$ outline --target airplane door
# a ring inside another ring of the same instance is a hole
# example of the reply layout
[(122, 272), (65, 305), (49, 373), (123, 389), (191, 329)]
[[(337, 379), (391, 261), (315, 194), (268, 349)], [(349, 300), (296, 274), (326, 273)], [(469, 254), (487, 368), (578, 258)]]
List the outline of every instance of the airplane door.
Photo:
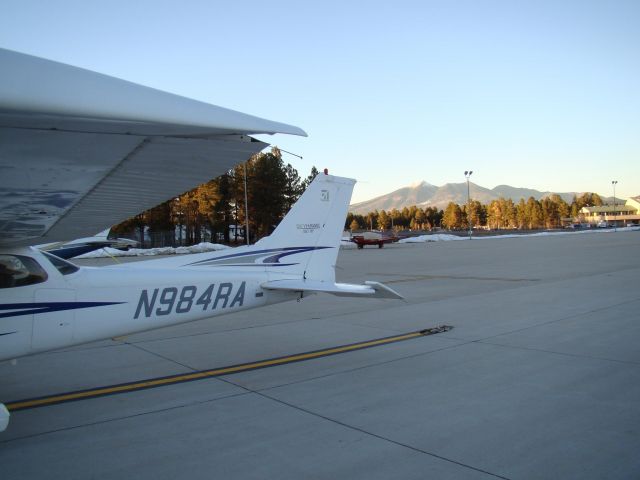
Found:
[(32, 350), (43, 350), (59, 348), (67, 345), (72, 342), (75, 319), (75, 309), (55, 309), (67, 302), (75, 302), (75, 291), (70, 289), (39, 289), (35, 291), (34, 299), (36, 304), (42, 304), (43, 308), (51, 307), (51, 311), (46, 311), (42, 313), (33, 314)]

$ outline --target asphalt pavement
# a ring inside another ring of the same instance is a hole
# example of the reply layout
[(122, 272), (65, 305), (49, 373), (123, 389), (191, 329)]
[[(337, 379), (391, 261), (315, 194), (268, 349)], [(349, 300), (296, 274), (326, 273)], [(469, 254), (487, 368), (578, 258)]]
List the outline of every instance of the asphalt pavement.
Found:
[[(0, 363), (0, 400), (5, 403), (173, 376), (180, 378), (205, 370), (215, 374), (197, 379), (14, 411), (8, 430), (0, 434), (0, 478), (5, 479), (65, 478), (378, 479), (539, 479), (640, 479), (640, 231), (617, 231), (584, 234), (387, 245), (383, 248), (344, 249), (338, 257), (337, 276), (341, 282), (382, 281), (405, 296), (407, 300), (366, 300), (318, 295), (293, 302), (19, 359), (16, 365)], [(417, 332), (440, 324), (454, 327), (447, 332), (369, 344), (376, 340)], [(293, 359), (227, 373), (223, 368), (275, 359)], [(99, 264), (105, 261), (85, 260), (82, 264)], [(295, 355), (321, 352), (302, 359)]]

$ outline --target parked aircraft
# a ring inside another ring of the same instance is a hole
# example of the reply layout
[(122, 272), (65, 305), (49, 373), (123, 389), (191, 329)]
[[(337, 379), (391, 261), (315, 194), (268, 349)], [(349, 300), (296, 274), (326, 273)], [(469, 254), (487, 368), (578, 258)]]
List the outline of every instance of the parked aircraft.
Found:
[[(255, 245), (229, 250), (97, 268), (81, 267), (30, 245), (86, 235), (127, 218), (222, 172), (267, 145), (248, 137), (249, 133), (283, 133), (307, 135), (300, 129), (208, 105), (77, 68), (0, 49), (0, 166), (0, 361), (59, 348), (221, 315), (303, 297), (312, 293), (379, 298), (403, 298), (377, 281), (358, 285), (336, 283), (334, 269), (354, 180), (325, 174), (318, 175), (271, 235)], [(7, 427), (10, 413), (0, 403), (0, 431)], [(181, 171), (175, 171), (175, 162), (180, 161)]]

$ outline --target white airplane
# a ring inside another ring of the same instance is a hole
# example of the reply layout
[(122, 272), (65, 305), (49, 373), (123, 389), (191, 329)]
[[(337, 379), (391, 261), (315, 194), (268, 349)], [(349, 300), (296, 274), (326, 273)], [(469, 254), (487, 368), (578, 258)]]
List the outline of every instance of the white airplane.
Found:
[[(30, 245), (86, 235), (127, 218), (222, 172), (267, 146), (246, 135), (250, 133), (283, 133), (306, 135), (302, 130), (183, 98), (77, 68), (0, 49), (0, 173), (0, 361), (83, 343), (164, 327), (296, 299), (314, 293), (377, 298), (402, 298), (399, 294), (376, 281), (358, 285), (336, 283), (334, 270), (354, 180), (323, 174), (318, 175), (271, 235), (254, 245), (228, 250), (96, 268), (78, 266)], [(8, 426), (10, 412), (0, 403), (0, 432)]]

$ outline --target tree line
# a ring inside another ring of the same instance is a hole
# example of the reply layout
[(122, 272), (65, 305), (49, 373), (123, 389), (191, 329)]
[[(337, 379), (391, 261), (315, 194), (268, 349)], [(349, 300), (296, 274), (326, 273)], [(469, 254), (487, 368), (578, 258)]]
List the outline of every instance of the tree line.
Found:
[(440, 227), (443, 215), (443, 211), (433, 207), (428, 207), (424, 209), (415, 206), (405, 207), (400, 210), (395, 208), (389, 211), (381, 210), (382, 211), (375, 210), (364, 215), (348, 212), (345, 224), (345, 229), (353, 230), (386, 230), (390, 229), (397, 230), (429, 230), (433, 228)]
[[(144, 246), (169, 246), (197, 244), (202, 241), (224, 242), (228, 244), (244, 243), (245, 207), (245, 165), (250, 239), (251, 243), (270, 234), (318, 173), (316, 168), (312, 167), (310, 174), (303, 178), (293, 166), (283, 162), (281, 150), (274, 146), (269, 153), (257, 153), (244, 164), (238, 165), (224, 174), (121, 223), (111, 228), (115, 236), (138, 238)], [(604, 203), (597, 193), (583, 193), (569, 204), (555, 194), (537, 201), (534, 197), (514, 203), (511, 199), (499, 198), (486, 205), (474, 200), (462, 205), (450, 201), (445, 209), (413, 206), (400, 209), (374, 211), (364, 215), (348, 213), (345, 224), (345, 230), (430, 230), (437, 228), (464, 230), (470, 225), (494, 229), (535, 229), (560, 227), (565, 218), (579, 219), (579, 210), (585, 206), (600, 206)]]
[(113, 235), (138, 238), (145, 246), (165, 246), (190, 245), (205, 241), (236, 243), (244, 243), (245, 207), (245, 165), (250, 239), (252, 243), (257, 239), (269, 235), (318, 173), (316, 167), (312, 168), (309, 176), (302, 178), (293, 166), (283, 162), (281, 151), (274, 146), (269, 153), (259, 153), (253, 156), (244, 164), (240, 164), (226, 173), (121, 223), (111, 228)]
[(483, 227), (493, 229), (549, 229), (562, 227), (564, 219), (578, 220), (582, 207), (600, 206), (604, 203), (598, 194), (589, 192), (578, 196), (574, 195), (570, 205), (555, 193), (540, 200), (530, 197), (526, 200), (522, 198), (515, 204), (512, 199), (499, 198), (487, 204), (474, 200), (461, 205), (451, 201), (443, 211), (432, 207), (422, 208), (415, 206), (398, 209), (374, 211), (364, 215), (348, 213), (344, 229), (355, 230), (375, 229), (380, 230), (430, 230), (434, 228), (442, 228), (450, 230), (463, 230), (468, 228), (470, 224), (475, 227)]

